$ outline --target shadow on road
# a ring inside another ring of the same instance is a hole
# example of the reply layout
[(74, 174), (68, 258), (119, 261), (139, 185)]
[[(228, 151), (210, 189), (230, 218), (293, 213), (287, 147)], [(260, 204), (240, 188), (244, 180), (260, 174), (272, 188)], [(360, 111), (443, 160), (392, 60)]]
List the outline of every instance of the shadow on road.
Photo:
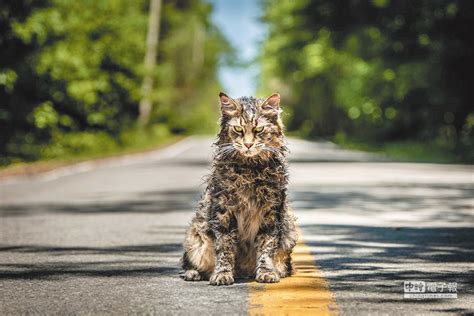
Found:
[[(474, 284), (473, 271), (471, 262), (474, 257), (474, 227), (402, 228), (343, 225), (302, 225), (302, 229), (305, 237), (311, 239), (305, 243), (310, 246), (318, 264), (324, 272), (339, 303), (354, 302), (381, 303), (406, 304), (427, 304), (427, 300), (416, 300), (408, 301), (403, 299), (403, 282), (413, 280), (429, 282), (457, 282), (459, 296), (466, 300), (474, 297)], [(435, 311), (450, 312), (442, 300), (429, 300)], [(459, 309), (455, 312), (468, 313), (469, 309)]]
[[(320, 209), (346, 209), (362, 215), (370, 216), (372, 212), (378, 213), (382, 210), (409, 212), (415, 210), (443, 206), (443, 211), (434, 211), (427, 220), (437, 220), (447, 222), (469, 222), (474, 223), (474, 214), (472, 210), (472, 199), (474, 195), (474, 186), (465, 183), (457, 184), (393, 184), (385, 183), (376, 185), (368, 185), (360, 184), (355, 187), (300, 187), (290, 190), (290, 198), (293, 208), (299, 211), (316, 211)], [(149, 213), (192, 212), (201, 194), (200, 190), (164, 190), (162, 191), (150, 191), (137, 193), (126, 199), (88, 203), (79, 201), (62, 203), (19, 203), (7, 205), (0, 205), (0, 216), (6, 217), (13, 216), (27, 216), (42, 213), (55, 213), (70, 214)], [(100, 200), (102, 196), (93, 196)]]
[(313, 212), (317, 215), (318, 210), (332, 210), (341, 214), (347, 212), (370, 219), (373, 215), (385, 212), (389, 218), (391, 214), (400, 212), (405, 214), (406, 219), (418, 219), (430, 223), (434, 222), (443, 223), (474, 223), (473, 201), (474, 193), (474, 186), (465, 183), (455, 184), (415, 184), (386, 183), (374, 185), (359, 184), (352, 187), (341, 186), (335, 187), (328, 186), (320, 187), (299, 187), (289, 193), (293, 208), (302, 212)]
[(138, 193), (131, 199), (97, 202), (92, 203), (84, 202), (54, 203), (41, 203), (0, 205), (0, 216), (27, 216), (42, 213), (86, 214), (129, 213), (160, 213), (183, 212), (189, 212), (193, 209), (200, 194), (199, 190), (168, 190), (164, 191), (151, 191)]
[[(162, 261), (163, 256), (176, 262), (180, 255), (182, 247), (180, 243), (162, 243), (164, 244), (122, 246), (114, 247), (55, 247), (36, 245), (6, 246), (0, 247), (0, 254), (10, 253), (8, 255), (21, 254), (30, 254), (60, 257), (60, 261), (24, 264), (16, 263), (6, 263), (0, 264), (0, 279), (58, 279), (81, 276), (86, 277), (136, 277), (166, 275), (178, 275), (179, 269), (176, 264), (171, 265)], [(87, 261), (77, 260), (79, 255), (83, 258), (97, 257), (105, 260), (95, 261)], [(106, 260), (113, 257), (116, 260)], [(123, 259), (124, 257), (133, 259)]]
[[(31, 245), (0, 247), (0, 253), (21, 254), (32, 254), (59, 257), (63, 259), (53, 262), (33, 263), (29, 264), (19, 263), (0, 264), (0, 280), (33, 280), (37, 279), (58, 280), (74, 277), (144, 277), (165, 276), (178, 277), (180, 273), (180, 267), (177, 263), (182, 253), (182, 243), (167, 243), (165, 244), (124, 246), (118, 247), (54, 247)], [(126, 257), (133, 259), (123, 260), (77, 261), (77, 256), (84, 257), (98, 255), (102, 258), (117, 257), (122, 258)], [(253, 282), (253, 278), (240, 277), (235, 280), (235, 284), (243, 284)], [(64, 260), (64, 258), (72, 257), (70, 261)], [(168, 259), (163, 261), (163, 256)], [(209, 282), (204, 279), (205, 284)]]
[[(289, 194), (297, 214), (310, 216), (316, 224), (323, 214), (336, 213), (340, 216), (346, 212), (368, 220), (382, 213), (390, 217), (391, 213), (404, 214), (412, 221), (398, 227), (384, 227), (380, 224), (343, 225), (338, 223), (313, 225), (306, 222), (300, 222), (307, 243), (336, 293), (339, 302), (350, 301), (389, 303), (398, 304), (403, 302), (403, 281), (414, 280), (437, 282), (458, 282), (460, 295), (472, 299), (474, 284), (472, 261), (474, 257), (474, 227), (466, 227), (474, 222), (472, 208), (473, 186), (465, 184), (389, 184), (385, 183), (376, 185), (358, 185), (314, 186), (293, 188)], [(72, 277), (119, 277), (164, 276), (177, 277), (179, 272), (178, 260), (181, 253), (181, 242), (187, 222), (174, 228), (169, 226), (154, 226), (146, 232), (154, 236), (172, 235), (173, 241), (156, 244), (130, 244), (126, 239), (123, 246), (101, 247), (87, 246), (67, 247), (46, 245), (9, 243), (0, 245), (0, 254), (22, 259), (0, 263), (0, 280), (37, 279), (60, 280)], [(167, 214), (173, 212), (191, 212), (200, 195), (199, 190), (168, 190), (134, 193), (121, 200), (93, 202), (0, 205), (0, 216), (18, 222), (37, 214), (89, 215), (114, 214)], [(433, 227), (417, 227), (422, 221), (444, 223)], [(453, 312), (463, 313), (468, 310), (460, 309)], [(439, 307), (439, 311), (451, 311), (443, 307)], [(27, 264), (29, 257), (37, 259)], [(381, 292), (393, 295), (380, 296)], [(432, 306), (436, 311), (437, 302)]]

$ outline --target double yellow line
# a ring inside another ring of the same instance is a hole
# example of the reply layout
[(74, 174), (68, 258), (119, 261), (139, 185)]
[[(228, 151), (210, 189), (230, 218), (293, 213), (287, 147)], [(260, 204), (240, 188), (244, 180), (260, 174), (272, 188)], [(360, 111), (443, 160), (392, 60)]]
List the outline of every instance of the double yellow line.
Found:
[(320, 270), (316, 267), (314, 259), (308, 246), (304, 244), (301, 237), (295, 248), (292, 256), (296, 269), (296, 273), (290, 277), (284, 278), (278, 283), (271, 284), (251, 283), (250, 288), (249, 315), (338, 315), (338, 310), (334, 296), (330, 291), (328, 282), (325, 280)]

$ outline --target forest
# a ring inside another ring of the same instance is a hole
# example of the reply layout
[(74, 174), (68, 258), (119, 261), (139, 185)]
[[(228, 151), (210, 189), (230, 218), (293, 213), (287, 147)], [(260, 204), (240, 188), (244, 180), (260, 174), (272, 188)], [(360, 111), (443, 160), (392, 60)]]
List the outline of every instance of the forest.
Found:
[[(211, 20), (213, 5), (204, 0), (161, 0), (159, 38), (156, 65), (151, 72), (144, 65), (150, 5), (149, 0), (4, 0), (0, 4), (0, 165), (85, 156), (98, 156), (132, 148), (140, 150), (154, 146), (180, 135), (211, 134), (217, 129), (217, 96), (222, 87), (217, 74), (222, 65), (239, 65), (236, 49)], [(366, 0), (261, 0), (261, 22), (269, 29), (256, 61), (262, 69), (257, 93), (264, 95), (277, 91), (281, 93), (288, 134), (309, 139), (326, 139), (350, 148), (390, 152), (402, 159), (413, 157), (428, 161), (474, 163), (474, 108), (472, 104), (474, 77), (474, 44), (471, 33), (474, 28), (474, 2), (467, 0), (420, 0), (414, 1)], [(138, 121), (143, 79), (148, 75), (153, 79), (154, 87), (149, 97), (153, 107), (149, 117), (144, 123)]]
[[(266, 1), (263, 19), (269, 26), (269, 35), (264, 44), (261, 59), (262, 69), (262, 89), (282, 91), (290, 110), (287, 118), (290, 131), (295, 131), (297, 135), (310, 138), (322, 137), (332, 139), (339, 143), (364, 148), (392, 148), (395, 153), (401, 150), (401, 154), (411, 152), (429, 160), (445, 156), (449, 160), (474, 161), (474, 153), (474, 45), (471, 32), (474, 26), (474, 1), (427, 0), (407, 1), (374, 0), (370, 1), (350, 0), (333, 1), (281, 0), (275, 6), (273, 1)], [(423, 157), (431, 153), (432, 157)]]
[(157, 65), (152, 74), (156, 82), (151, 97), (154, 107), (146, 126), (138, 126), (137, 121), (142, 81), (145, 71), (143, 64), (145, 54), (149, 1), (105, 0), (55, 0), (47, 1), (25, 0), (7, 0), (0, 4), (0, 25), (3, 30), (0, 37), (0, 164), (7, 164), (17, 161), (60, 158), (89, 153), (115, 152), (118, 147), (134, 147), (137, 143), (152, 144), (173, 134), (206, 132), (215, 125), (216, 113), (212, 106), (220, 87), (215, 73), (220, 63), (232, 58), (230, 45), (209, 19), (212, 6), (204, 1), (164, 1), (161, 9), (160, 40), (157, 56)]

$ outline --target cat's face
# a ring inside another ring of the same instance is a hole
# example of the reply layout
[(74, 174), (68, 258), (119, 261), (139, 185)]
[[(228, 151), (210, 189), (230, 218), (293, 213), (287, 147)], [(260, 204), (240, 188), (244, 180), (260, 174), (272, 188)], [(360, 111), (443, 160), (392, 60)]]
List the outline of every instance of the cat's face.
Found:
[(264, 99), (249, 97), (242, 97), (237, 99), (233, 99), (221, 92), (220, 97), (222, 116), (219, 150), (223, 153), (234, 154), (236, 153), (244, 157), (253, 157), (268, 158), (272, 156), (271, 154), (279, 154), (283, 149), (283, 127), (279, 116), (280, 112), (279, 104), (280, 98), (279, 94), (274, 94), (268, 98)]

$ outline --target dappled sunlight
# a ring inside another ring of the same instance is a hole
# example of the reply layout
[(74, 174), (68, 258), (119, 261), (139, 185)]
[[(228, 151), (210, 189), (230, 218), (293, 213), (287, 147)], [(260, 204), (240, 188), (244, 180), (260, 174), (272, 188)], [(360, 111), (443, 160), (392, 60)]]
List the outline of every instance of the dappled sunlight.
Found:
[[(347, 225), (303, 225), (302, 230), (310, 250), (322, 272), (331, 285), (331, 289), (335, 291), (338, 304), (344, 306), (345, 302), (352, 301), (356, 297), (361, 302), (369, 302), (378, 298), (381, 303), (392, 304), (402, 304), (408, 306), (415, 303), (403, 300), (403, 281), (410, 280), (421, 280), (429, 282), (457, 282), (465, 300), (471, 300), (474, 295), (471, 290), (474, 283), (465, 277), (469, 270), (474, 252), (474, 242), (472, 238), (474, 227), (462, 227), (463, 222), (458, 222), (458, 227), (415, 228), (409, 227), (400, 228)], [(334, 236), (333, 240), (328, 240), (327, 235)], [(451, 306), (455, 306), (457, 302), (452, 302)], [(396, 308), (389, 305), (385, 305), (389, 308)], [(385, 292), (386, 296), (380, 297)]]

